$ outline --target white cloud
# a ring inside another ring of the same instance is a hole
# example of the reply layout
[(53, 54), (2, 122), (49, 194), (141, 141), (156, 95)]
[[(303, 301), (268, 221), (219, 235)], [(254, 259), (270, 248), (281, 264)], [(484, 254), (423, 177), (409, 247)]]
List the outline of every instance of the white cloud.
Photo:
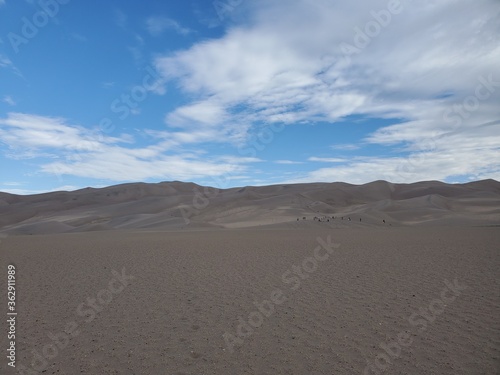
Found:
[(139, 64), (143, 62), (144, 59), (142, 49), (140, 46), (128, 46), (127, 48), (131, 54), (135, 62)]
[[(92, 132), (79, 126), (68, 124), (65, 119), (39, 116), (19, 113), (10, 113), (7, 118), (0, 119), (0, 141), (7, 145), (13, 152), (13, 156), (29, 153), (31, 157), (50, 157), (55, 160), (41, 164), (40, 171), (57, 176), (66, 175), (115, 181), (142, 181), (154, 178), (182, 180), (192, 180), (198, 178), (237, 174), (238, 176), (247, 169), (246, 164), (260, 162), (261, 159), (226, 155), (208, 156), (199, 153), (186, 153), (182, 148), (184, 144), (205, 142), (204, 138), (192, 133), (173, 132), (175, 133), (147, 131), (144, 133), (154, 136), (153, 144), (140, 147), (130, 143), (131, 137), (125, 134), (118, 138)], [(175, 154), (168, 153), (168, 151), (175, 149)]]
[(213, 102), (208, 101), (204, 101), (177, 108), (175, 111), (167, 115), (166, 122), (169, 126), (182, 127), (188, 127), (191, 125), (219, 125), (224, 122), (227, 117), (227, 114), (224, 107)]
[[(494, 74), (493, 81), (500, 82), (497, 65), (500, 60), (500, 45), (498, 41), (500, 8), (495, 0), (479, 0), (473, 3), (456, 0), (401, 1), (401, 13), (389, 14), (390, 20), (369, 37), (365, 36), (365, 45), (358, 44), (361, 30), (368, 32), (376, 17), (388, 13), (388, 0), (340, 1), (290, 0), (285, 3), (277, 0), (256, 0), (246, 5), (252, 10), (244, 25), (229, 28), (223, 37), (198, 43), (188, 49), (159, 57), (154, 62), (166, 80), (175, 80), (184, 92), (194, 98), (194, 103), (184, 106), (188, 111), (193, 105), (201, 108), (216, 103), (220, 117), (214, 116), (210, 122), (254, 124), (258, 121), (296, 123), (321, 120), (335, 122), (348, 116), (397, 120), (395, 125), (381, 128), (361, 141), (366, 145), (372, 144), (387, 147), (386, 155), (396, 151), (410, 152), (409, 156), (430, 152), (426, 164), (414, 166), (412, 174), (397, 171), (404, 158), (374, 158), (373, 163), (356, 161), (348, 168), (322, 169), (311, 174), (307, 179), (356, 180), (383, 175), (395, 180), (441, 178), (457, 174), (495, 175), (498, 149), (489, 144), (488, 138), (496, 140), (497, 127), (475, 133), (476, 126), (499, 118), (500, 87), (495, 83), (487, 98), (478, 100), (478, 108), (459, 116), (455, 111), (457, 105), (475, 105), (476, 90), (481, 81)], [(353, 45), (357, 52), (347, 57), (342, 46), (347, 43)], [(360, 146), (334, 144), (333, 149), (351, 151)], [(426, 145), (437, 136), (439, 146), (428, 150)], [(168, 118), (177, 118), (182, 108), (171, 113)], [(444, 144), (455, 144), (455, 148), (442, 149)], [(192, 117), (184, 116), (186, 122), (197, 122)], [(473, 144), (469, 136), (475, 134)]]
[[(500, 180), (500, 133), (498, 129), (500, 121), (494, 121), (486, 124), (448, 132), (435, 136), (427, 136), (423, 135), (415, 142), (406, 147), (409, 152), (408, 156), (392, 157), (372, 157), (354, 158), (345, 165), (314, 170), (304, 177), (293, 180), (293, 182), (342, 181), (353, 183), (364, 183), (379, 179), (383, 179), (393, 182), (415, 182), (425, 180), (446, 180), (455, 176), (469, 176), (476, 180), (490, 178)], [(384, 135), (380, 137), (381, 142), (392, 142), (393, 138)], [(415, 140), (416, 134), (407, 132), (406, 139)], [(378, 142), (377, 133), (370, 139), (374, 142)], [(399, 131), (397, 124), (393, 130)]]
[(14, 73), (22, 78), (23, 78), (23, 76), (21, 72), (7, 56), (0, 54), (0, 68), (4, 68), (12, 70)]
[(71, 38), (80, 42), (84, 43), (88, 42), (88, 38), (78, 33), (71, 33)]
[(309, 160), (307, 161), (316, 162), (337, 163), (344, 163), (348, 160), (340, 158), (331, 158), (315, 157), (311, 157), (307, 159)]
[(104, 82), (102, 83), (102, 87), (106, 89), (110, 89), (114, 87), (116, 83), (117, 82), (110, 81), (108, 82)]
[(117, 10), (114, 11), (114, 18), (115, 24), (119, 27), (123, 29), (125, 29), (128, 23), (128, 16), (122, 11), (117, 9)]
[(151, 16), (146, 21), (146, 26), (149, 33), (153, 36), (159, 36), (167, 30), (172, 30), (181, 35), (186, 35), (191, 33), (192, 31), (191, 29), (183, 27), (176, 21), (167, 17), (161, 16)]
[[(77, 186), (71, 185), (64, 185), (62, 186), (58, 186), (52, 189), (42, 190), (21, 189), (19, 188), (4, 188), (0, 186), (0, 191), (2, 192), (19, 195), (27, 195), (40, 194), (48, 192), (61, 191), (72, 191), (77, 190), (82, 188)], [(7, 184), (3, 185), (7, 186)], [(21, 185), (23, 184), (18, 184)]]
[(202, 160), (198, 158), (191, 158), (180, 155), (159, 155), (155, 157), (142, 158), (137, 156), (135, 150), (115, 147), (106, 149), (106, 153), (92, 153), (84, 157), (81, 161), (67, 162), (54, 162), (42, 166), (42, 172), (59, 175), (69, 175), (81, 177), (119, 181), (143, 181), (151, 178), (181, 180), (187, 181), (199, 178), (220, 176), (230, 173), (239, 173), (245, 170), (244, 165), (233, 163), (224, 163), (224, 160)]
[(285, 181), (290, 183), (301, 182), (318, 182), (341, 181), (351, 183), (360, 184), (382, 179), (392, 182), (415, 182), (427, 180), (439, 180), (443, 181), (453, 176), (471, 176), (475, 179), (491, 178), (500, 180), (500, 167), (497, 161), (500, 151), (498, 147), (487, 147), (479, 153), (477, 148), (467, 148), (458, 153), (440, 150), (413, 154), (409, 157), (401, 157), (385, 158), (375, 157), (360, 161), (351, 162), (344, 166), (319, 169), (309, 173), (306, 177)]
[(15, 106), (17, 104), (14, 100), (10, 95), (7, 95), (1, 100), (11, 106)]
[(6, 189), (0, 188), (0, 191), (6, 193), (17, 195), (30, 195), (44, 193), (48, 191), (40, 190), (18, 189), (14, 189), (8, 188)]
[(304, 164), (303, 162), (287, 160), (277, 160), (273, 162), (277, 164), (292, 165)]
[[(292, 1), (282, 5), (275, 1), (265, 2), (257, 1), (260, 9), (254, 17), (258, 19), (249, 26), (230, 29), (223, 38), (197, 44), (191, 48), (156, 60), (156, 64), (165, 77), (178, 79), (183, 89), (187, 92), (199, 95), (214, 95), (227, 106), (244, 103), (250, 104), (254, 110), (268, 109), (280, 105), (284, 113), (291, 112), (306, 120), (316, 116), (334, 121), (346, 115), (365, 114), (408, 115), (408, 108), (399, 108), (399, 104), (407, 104), (408, 98), (417, 103), (446, 90), (466, 90), (471, 82), (471, 77), (459, 80), (446, 79), (475, 66), (477, 62), (492, 72), (500, 51), (494, 40), (495, 24), (488, 24), (492, 16), (484, 13), (487, 8), (495, 9), (493, 1), (482, 0), (475, 7), (451, 0), (432, 7), (432, 2), (406, 3), (404, 11), (398, 15), (394, 15), (392, 23), (358, 55), (352, 56), (353, 64), (345, 64), (344, 55), (338, 46), (345, 41), (353, 43), (354, 27), (363, 27), (370, 18), (370, 10), (385, 9), (388, 4), (384, 1), (349, 4), (346, 0), (335, 6), (327, 2)], [(471, 25), (470, 16), (482, 21), (481, 34), (470, 32), (473, 26), (457, 28), (459, 24)], [(436, 19), (449, 10), (456, 16), (450, 21), (436, 23)], [(493, 38), (480, 48), (470, 49), (471, 44), (482, 42), (489, 37)], [(407, 97), (398, 98), (394, 94), (400, 89)], [(461, 56), (460, 61), (455, 61), (452, 56)], [(301, 106), (303, 111), (297, 111), (296, 106)]]
[(109, 144), (117, 143), (122, 140), (112, 137), (107, 137), (100, 134), (95, 135), (90, 131), (84, 128), (77, 126), (71, 126), (65, 123), (65, 119), (51, 117), (47, 117), (18, 113), (9, 113), (7, 118), (0, 120), (1, 131), (0, 136), (0, 140), (14, 149), (24, 150), (45, 149), (81, 151), (96, 151), (101, 150), (104, 145)]
[(332, 147), (330, 148), (334, 150), (349, 151), (357, 150), (361, 147), (359, 145), (351, 144), (338, 144), (330, 146)]

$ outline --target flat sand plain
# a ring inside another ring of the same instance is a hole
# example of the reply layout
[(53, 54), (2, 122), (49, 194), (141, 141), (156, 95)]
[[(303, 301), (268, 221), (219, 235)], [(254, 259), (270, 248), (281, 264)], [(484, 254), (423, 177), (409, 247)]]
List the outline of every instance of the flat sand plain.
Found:
[[(3, 354), (0, 373), (90, 374), (379, 374), (426, 374), (499, 374), (500, 355), (500, 228), (391, 228), (332, 229), (212, 230), (167, 232), (117, 231), (31, 236), (9, 236), (0, 242), (2, 281), (5, 289), (8, 264), (15, 264), (17, 281), (16, 371), (7, 366), (7, 358)], [(2, 318), (3, 346), (7, 349), (7, 321)], [(7, 305), (4, 291), (2, 304)]]

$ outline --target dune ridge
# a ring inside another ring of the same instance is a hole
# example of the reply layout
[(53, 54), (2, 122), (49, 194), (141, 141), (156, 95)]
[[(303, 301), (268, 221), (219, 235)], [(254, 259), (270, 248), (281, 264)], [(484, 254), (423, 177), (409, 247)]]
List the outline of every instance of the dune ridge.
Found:
[[(118, 229), (141, 229), (170, 230), (205, 228), (241, 228), (269, 226), (273, 228), (291, 224), (305, 227), (321, 225), (334, 227), (391, 225), (395, 226), (418, 225), (500, 225), (500, 182), (493, 180), (484, 180), (463, 184), (448, 184), (436, 181), (430, 181), (407, 184), (396, 184), (384, 181), (376, 181), (362, 185), (354, 185), (340, 182), (238, 187), (225, 189), (218, 189), (178, 181), (154, 183), (130, 183), (101, 188), (86, 188), (70, 192), (65, 191), (23, 196), (0, 192), (0, 232), (11, 234), (42, 234), (109, 230)], [(313, 217), (328, 217), (331, 221), (315, 222)]]

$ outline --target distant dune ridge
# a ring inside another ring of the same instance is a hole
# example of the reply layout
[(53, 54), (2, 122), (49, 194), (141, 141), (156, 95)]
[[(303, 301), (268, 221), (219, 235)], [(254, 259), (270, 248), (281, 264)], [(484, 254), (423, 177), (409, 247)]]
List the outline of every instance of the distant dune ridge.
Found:
[[(493, 180), (484, 180), (463, 184), (448, 184), (435, 181), (406, 184), (395, 184), (384, 181), (377, 181), (362, 185), (354, 185), (340, 182), (279, 185), (222, 189), (208, 188), (193, 183), (173, 182), (124, 184), (102, 188), (87, 188), (71, 192), (56, 192), (25, 196), (0, 193), (0, 232), (11, 234), (41, 234), (119, 229), (153, 229), (157, 230), (203, 228), (280, 227), (290, 225), (306, 227), (357, 227), (423, 225), (500, 225), (500, 182)], [(321, 223), (313, 217), (326, 218)]]

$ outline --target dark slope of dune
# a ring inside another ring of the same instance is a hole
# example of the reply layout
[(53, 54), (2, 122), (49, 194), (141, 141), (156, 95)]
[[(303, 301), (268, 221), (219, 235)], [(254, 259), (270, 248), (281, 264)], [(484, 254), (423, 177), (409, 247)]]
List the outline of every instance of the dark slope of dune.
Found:
[(320, 225), (338, 226), (369, 226), (382, 225), (384, 220), (392, 225), (500, 225), (500, 182), (493, 180), (484, 180), (465, 184), (448, 184), (436, 181), (422, 182), (410, 184), (395, 184), (384, 181), (377, 181), (362, 185), (353, 185), (345, 183), (319, 183), (280, 185), (223, 189), (208, 188), (191, 183), (176, 182), (146, 183), (131, 183), (97, 189), (87, 188), (71, 192), (56, 192), (25, 196), (0, 193), (0, 232), (24, 234), (34, 234), (117, 229), (170, 229), (208, 227), (227, 228), (261, 226), (278, 226), (296, 222), (298, 217), (312, 220), (314, 216), (345, 216), (345, 220), (331, 220)]

